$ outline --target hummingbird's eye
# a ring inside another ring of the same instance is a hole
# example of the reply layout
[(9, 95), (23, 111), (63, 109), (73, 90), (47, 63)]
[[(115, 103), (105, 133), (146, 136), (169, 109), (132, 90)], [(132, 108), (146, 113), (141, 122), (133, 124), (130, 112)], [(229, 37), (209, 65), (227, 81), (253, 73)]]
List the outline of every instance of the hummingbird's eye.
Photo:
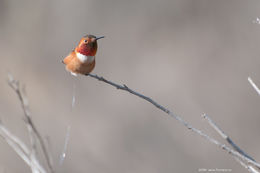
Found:
[(86, 43), (89, 41), (85, 40), (83, 41)]

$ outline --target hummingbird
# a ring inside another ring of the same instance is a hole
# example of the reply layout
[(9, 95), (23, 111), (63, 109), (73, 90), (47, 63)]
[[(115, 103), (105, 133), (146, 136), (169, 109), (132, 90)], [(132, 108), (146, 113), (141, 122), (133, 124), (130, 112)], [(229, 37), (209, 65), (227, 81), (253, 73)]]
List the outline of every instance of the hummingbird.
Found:
[(77, 46), (68, 56), (63, 59), (62, 64), (63, 62), (66, 66), (66, 70), (70, 72), (71, 72), (72, 75), (77, 76), (77, 74), (87, 75), (94, 69), (95, 65), (95, 57), (97, 50), (97, 41), (105, 36), (97, 37), (93, 35), (87, 35), (83, 37), (82, 37)]

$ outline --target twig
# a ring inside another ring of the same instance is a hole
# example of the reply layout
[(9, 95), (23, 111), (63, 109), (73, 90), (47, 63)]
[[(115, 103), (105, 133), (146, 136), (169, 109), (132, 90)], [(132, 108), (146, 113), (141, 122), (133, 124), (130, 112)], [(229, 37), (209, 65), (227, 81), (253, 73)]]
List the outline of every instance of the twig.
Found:
[(241, 149), (233, 142), (229, 136), (225, 134), (223, 130), (221, 130), (211, 118), (205, 114), (203, 114), (202, 117), (207, 120), (210, 125), (213, 129), (215, 129), (216, 132), (230, 144), (234, 150), (235, 150), (246, 157), (254, 161), (255, 161), (255, 160)]
[[(224, 139), (230, 144), (233, 149), (249, 159), (253, 161), (255, 161), (255, 160), (241, 149), (235, 144), (227, 134), (216, 125), (216, 124), (208, 115), (204, 114), (203, 113), (202, 117), (207, 120), (210, 126)], [(244, 162), (237, 158), (235, 159), (243, 166), (251, 172), (256, 172), (256, 170), (250, 165), (245, 164)]]
[(260, 89), (258, 87), (250, 77), (248, 77), (248, 80), (251, 85), (255, 90), (258, 94), (259, 96), (260, 94)]
[(30, 151), (28, 148), (19, 138), (12, 134), (11, 133), (2, 123), (0, 120), (0, 130), (3, 137), (7, 137), (6, 136), (12, 141), (16, 144), (17, 144), (19, 148), (21, 148), (22, 151), (27, 155), (29, 155)]
[(69, 141), (70, 135), (71, 126), (69, 125), (68, 124), (67, 129), (66, 136), (65, 137), (64, 146), (62, 152), (60, 156), (60, 159), (59, 164), (62, 165), (65, 159), (68, 145)]
[(219, 142), (213, 138), (209, 136), (200, 130), (193, 127), (188, 123), (181, 118), (180, 116), (176, 115), (168, 109), (161, 105), (156, 102), (152, 99), (131, 89), (125, 85), (123, 84), (124, 85), (117, 84), (104, 78), (97, 75), (91, 74), (86, 75), (89, 76), (93, 78), (106, 83), (113, 86), (118, 89), (123, 90), (141, 98), (149, 102), (159, 109), (166, 113), (177, 120), (178, 121), (187, 128), (197, 134), (201, 136), (210, 142), (216, 145), (226, 151), (233, 156), (238, 158), (244, 161), (248, 164), (251, 164), (257, 167), (258, 168), (260, 168), (260, 164), (248, 158), (236, 151)]
[[(54, 172), (52, 166), (50, 159), (50, 157), (48, 154), (48, 152), (45, 146), (44, 141), (42, 137), (35, 126), (30, 116), (30, 114), (28, 110), (28, 106), (25, 101), (26, 100), (22, 93), (20, 88), (19, 83), (18, 81), (14, 80), (13, 76), (10, 73), (8, 76), (8, 83), (11, 88), (15, 91), (21, 103), (21, 106), (24, 113), (25, 119), (26, 125), (27, 123), (27, 128), (29, 132), (31, 136), (31, 141), (33, 144), (32, 137), (33, 139), (33, 134), (31, 134), (33, 132), (36, 136), (39, 142), (43, 152), (45, 158), (49, 169), (51, 173), (53, 173)], [(34, 147), (33, 145), (32, 148)]]
[(34, 171), (35, 173), (37, 169), (37, 172), (46, 173), (45, 169), (39, 164), (38, 160), (36, 160), (36, 159), (32, 162), (29, 155), (30, 155), (30, 153), (28, 147), (18, 138), (14, 135), (0, 122), (0, 135), (17, 154), (24, 160), (27, 165), (31, 167)]
[(250, 172), (253, 173), (259, 173), (259, 171), (258, 171), (252, 166), (247, 164), (240, 159), (235, 157), (234, 158), (240, 165), (241, 163), (241, 167), (242, 166)]
[[(33, 132), (32, 128), (27, 122), (27, 127), (29, 134), (31, 146), (30, 159), (33, 164), (37, 159), (36, 158), (36, 139)], [(31, 167), (32, 173), (38, 173), (38, 171), (35, 167)]]

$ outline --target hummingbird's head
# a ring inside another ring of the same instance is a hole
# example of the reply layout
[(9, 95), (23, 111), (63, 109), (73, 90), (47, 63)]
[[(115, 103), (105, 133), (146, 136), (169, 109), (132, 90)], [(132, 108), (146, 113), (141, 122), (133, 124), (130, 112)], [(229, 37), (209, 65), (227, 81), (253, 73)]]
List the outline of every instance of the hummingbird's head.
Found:
[(103, 38), (104, 38), (104, 36), (100, 37), (97, 37), (93, 35), (87, 35), (83, 37), (80, 41), (78, 45), (75, 50), (75, 51), (80, 53), (86, 56), (95, 56), (97, 49), (97, 40)]

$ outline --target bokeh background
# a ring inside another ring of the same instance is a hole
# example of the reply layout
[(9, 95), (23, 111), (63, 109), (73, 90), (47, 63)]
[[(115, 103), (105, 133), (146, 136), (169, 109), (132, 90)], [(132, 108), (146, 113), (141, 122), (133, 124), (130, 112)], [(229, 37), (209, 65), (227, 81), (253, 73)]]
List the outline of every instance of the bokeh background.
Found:
[[(260, 38), (260, 25), (254, 22), (260, 15), (260, 1), (254, 0), (210, 0), (77, 0), (0, 0), (0, 51), (1, 55), (0, 82), (0, 119), (12, 132), (29, 144), (28, 134), (22, 118), (23, 114), (18, 100), (15, 94), (6, 83), (7, 73), (11, 72), (15, 78), (25, 84), (33, 119), (40, 132), (49, 139), (56, 172), (99, 173), (145, 173), (199, 172), (199, 168), (214, 169), (230, 169), (234, 172), (247, 172), (230, 155), (188, 130), (182, 125), (145, 101), (88, 77), (81, 76), (75, 78), (66, 72), (61, 61), (77, 44), (82, 36), (89, 33), (99, 36), (106, 35), (105, 39), (99, 40), (99, 49), (97, 55), (97, 64), (94, 73), (119, 83), (123, 83), (136, 90), (151, 97), (185, 119), (195, 127), (224, 142), (201, 117), (202, 113), (207, 113), (239, 146), (258, 161), (260, 160), (259, 144), (260, 98), (246, 80), (249, 75), (260, 86), (260, 54), (259, 50)], [(29, 168), (4, 141), (0, 138), (0, 173), (31, 172)], [(63, 148), (67, 126), (71, 126), (67, 155), (63, 165), (59, 166), (59, 158)], [(75, 106), (72, 110), (73, 82), (76, 86), (75, 99)]]

